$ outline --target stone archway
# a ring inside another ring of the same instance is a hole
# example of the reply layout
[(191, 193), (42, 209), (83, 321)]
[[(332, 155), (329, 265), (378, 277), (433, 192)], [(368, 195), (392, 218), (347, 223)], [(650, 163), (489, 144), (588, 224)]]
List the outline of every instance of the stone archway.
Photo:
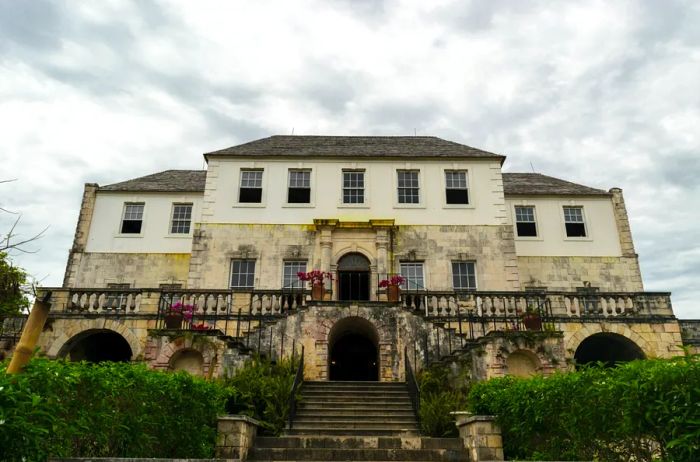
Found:
[(371, 263), (369, 259), (359, 252), (352, 252), (344, 255), (338, 260), (337, 269), (338, 300), (357, 301), (366, 301), (370, 300), (371, 282)]
[(611, 324), (607, 325), (593, 324), (589, 324), (578, 330), (566, 341), (566, 349), (572, 355), (572, 359), (581, 343), (589, 337), (599, 333), (612, 334), (616, 334), (629, 340), (638, 346), (641, 350), (645, 357), (651, 357), (656, 356), (657, 352), (641, 335), (631, 330), (628, 326), (620, 324)]
[(356, 381), (378, 381), (380, 367), (379, 344), (379, 333), (373, 324), (364, 318), (354, 316), (343, 318), (335, 323), (328, 334), (328, 362), (329, 380)]
[(133, 352), (129, 344), (125, 338), (117, 332), (107, 329), (88, 329), (72, 337), (66, 342), (62, 346), (57, 355), (60, 358), (66, 358), (72, 361), (84, 361), (96, 363), (107, 361), (120, 362), (127, 362), (131, 360), (133, 356)]
[(191, 374), (200, 376), (203, 375), (204, 369), (204, 357), (201, 352), (190, 348), (177, 351), (170, 359), (169, 369), (175, 371), (185, 371)]
[(536, 354), (527, 350), (516, 350), (508, 355), (506, 359), (506, 366), (507, 374), (519, 377), (529, 377), (537, 374), (541, 367), (540, 362)]
[[(77, 322), (73, 321), (63, 321), (61, 332), (59, 336), (51, 343), (46, 352), (49, 358), (58, 358), (66, 355), (66, 348), (70, 348), (69, 342), (84, 332), (93, 331), (112, 331), (120, 335), (127, 342), (132, 353), (131, 359), (139, 358), (142, 352), (143, 348), (139, 339), (134, 332), (122, 323), (113, 320), (97, 319), (88, 320), (84, 319)], [(58, 326), (54, 326), (54, 330), (59, 331)]]
[(622, 362), (626, 362), (638, 359), (644, 359), (645, 355), (641, 348), (635, 343), (623, 335), (612, 333), (601, 333), (603, 332), (589, 336), (580, 343), (575, 352), (574, 357), (577, 366), (580, 366), (597, 362), (601, 362), (610, 367)]

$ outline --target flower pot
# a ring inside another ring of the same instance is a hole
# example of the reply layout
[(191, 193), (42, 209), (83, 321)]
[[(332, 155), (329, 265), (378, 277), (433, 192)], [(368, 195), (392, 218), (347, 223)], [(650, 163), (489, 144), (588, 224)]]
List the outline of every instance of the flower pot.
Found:
[(180, 329), (182, 326), (183, 316), (178, 313), (172, 313), (164, 316), (165, 327), (168, 329)]
[(527, 330), (538, 331), (542, 331), (542, 320), (539, 314), (533, 313), (523, 315), (522, 320)]
[(387, 300), (390, 302), (398, 302), (400, 299), (400, 287), (397, 285), (388, 285), (387, 288)]
[(324, 283), (322, 282), (314, 282), (312, 286), (312, 300), (323, 300), (324, 292)]

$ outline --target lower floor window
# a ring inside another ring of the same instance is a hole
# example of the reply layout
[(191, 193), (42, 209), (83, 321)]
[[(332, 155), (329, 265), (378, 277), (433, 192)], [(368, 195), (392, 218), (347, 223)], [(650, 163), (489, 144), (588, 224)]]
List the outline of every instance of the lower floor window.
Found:
[(423, 262), (418, 263), (412, 262), (410, 263), (400, 263), (400, 270), (401, 276), (405, 278), (405, 281), (402, 287), (406, 290), (425, 290), (423, 267)]
[(304, 288), (304, 282), (299, 279), (296, 273), (302, 272), (306, 272), (306, 261), (284, 261), (283, 278), (283, 288)]
[(475, 266), (474, 262), (452, 262), (453, 288), (456, 289), (476, 289), (476, 285)]
[(231, 288), (254, 288), (255, 260), (240, 259), (242, 260), (232, 259), (231, 276)]

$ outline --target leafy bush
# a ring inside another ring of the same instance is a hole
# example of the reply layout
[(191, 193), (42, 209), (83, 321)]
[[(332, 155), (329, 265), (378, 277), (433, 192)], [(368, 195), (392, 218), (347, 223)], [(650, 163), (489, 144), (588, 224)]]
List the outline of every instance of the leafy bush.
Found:
[(239, 370), (231, 377), (224, 380), (224, 384), (228, 387), (228, 398), (226, 404), (226, 411), (230, 414), (245, 414), (258, 420), (262, 423), (261, 434), (279, 435), (287, 422), (289, 415), (289, 397), (294, 380), (295, 370), (289, 360), (283, 360), (275, 364), (263, 358), (257, 358), (248, 362), (245, 367)]
[(468, 377), (453, 377), (453, 373), (447, 366), (437, 365), (419, 372), (417, 379), (421, 395), (419, 414), (421, 429), (423, 433), (432, 437), (451, 437), (458, 436), (458, 430), (455, 424), (455, 417), (449, 413), (466, 408), (466, 397), (471, 383)]
[(631, 362), (616, 368), (589, 367), (574, 373), (565, 373), (527, 379), (499, 378), (474, 385), (469, 395), (469, 403), (472, 413), (496, 415), (503, 431), (504, 447), (507, 458), (550, 460), (662, 461), (687, 462), (700, 460), (700, 356), (690, 356), (667, 360), (648, 360)]
[(215, 446), (217, 415), (224, 412), (224, 389), (218, 385), (184, 373), (165, 373), (148, 370), (145, 365), (118, 363), (89, 364), (33, 359), (22, 374), (7, 375), (3, 366), (0, 370), (0, 461), (45, 461), (47, 456), (62, 457), (211, 457)]

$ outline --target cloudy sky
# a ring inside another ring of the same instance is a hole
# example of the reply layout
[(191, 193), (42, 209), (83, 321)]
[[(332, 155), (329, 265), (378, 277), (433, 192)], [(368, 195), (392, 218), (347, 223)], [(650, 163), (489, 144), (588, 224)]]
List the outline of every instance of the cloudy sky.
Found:
[[(0, 179), (18, 179), (0, 186), (0, 207), (23, 213), (18, 231), (26, 237), (49, 225), (46, 235), (32, 247), (37, 253), (16, 255), (14, 259), (47, 285), (60, 285), (85, 182), (111, 183), (169, 168), (202, 169), (202, 153), (273, 134), (430, 134), (507, 155), (506, 171), (537, 171), (600, 188), (623, 187), (647, 290), (672, 291), (676, 313), (681, 317), (700, 317), (700, 1), (605, 2), (388, 0), (197, 2), (124, 1), (70, 2), (0, 0)], [(12, 216), (0, 213), (0, 232), (7, 231)]]

